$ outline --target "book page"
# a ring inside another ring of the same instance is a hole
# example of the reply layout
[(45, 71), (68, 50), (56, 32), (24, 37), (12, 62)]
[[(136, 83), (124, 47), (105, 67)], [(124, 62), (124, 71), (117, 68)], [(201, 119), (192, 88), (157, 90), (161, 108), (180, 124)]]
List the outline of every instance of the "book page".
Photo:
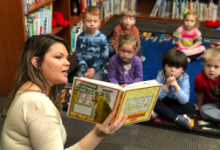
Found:
[(137, 89), (143, 87), (147, 87), (155, 85), (159, 85), (159, 83), (155, 80), (147, 80), (149, 81), (144, 81), (131, 84), (125, 87), (123, 90), (131, 89), (134, 88), (132, 89)]
[(122, 87), (117, 84), (115, 84), (108, 82), (101, 81), (92, 79), (89, 79), (87, 78), (82, 77), (77, 79), (82, 79), (82, 80), (94, 83), (107, 86), (110, 87), (120, 89), (122, 89)]
[(158, 96), (162, 86), (161, 85), (158, 85), (150, 87), (145, 87), (138, 89), (134, 89), (126, 90), (120, 110), (120, 112), (118, 116), (123, 115), (127, 115), (128, 117), (129, 118), (125, 121), (124, 125), (138, 122), (145, 121), (149, 120), (150, 118), (151, 113), (154, 107)]
[(68, 109), (67, 116), (75, 118), (89, 121), (97, 123), (103, 123), (107, 116), (113, 111), (115, 111), (119, 97), (121, 92), (120, 90), (105, 86), (94, 83), (88, 82), (88, 80), (81, 79), (79, 78), (75, 78), (73, 83), (73, 87), (69, 105)]

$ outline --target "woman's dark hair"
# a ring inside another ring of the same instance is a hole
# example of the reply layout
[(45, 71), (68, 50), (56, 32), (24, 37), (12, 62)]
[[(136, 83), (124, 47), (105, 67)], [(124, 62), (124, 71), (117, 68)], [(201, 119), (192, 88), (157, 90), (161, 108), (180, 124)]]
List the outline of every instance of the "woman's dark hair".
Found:
[(187, 57), (186, 56), (184, 52), (183, 54), (183, 52), (176, 49), (177, 48), (172, 48), (174, 49), (171, 49), (167, 51), (163, 54), (162, 61), (162, 67), (164, 68), (166, 64), (172, 66), (178, 67), (182, 67), (184, 71), (187, 69), (188, 65)]
[[(7, 113), (10, 106), (13, 101), (16, 94), (20, 87), (25, 83), (29, 81), (30, 81), (35, 84), (40, 88), (43, 93), (49, 93), (49, 98), (60, 112), (62, 108), (60, 103), (60, 99), (58, 95), (61, 91), (61, 86), (63, 85), (55, 85), (50, 88), (50, 91), (48, 91), (49, 84), (44, 76), (41, 71), (41, 67), (42, 63), (44, 60), (45, 54), (49, 51), (51, 46), (56, 43), (60, 43), (64, 45), (66, 48), (69, 55), (70, 51), (69, 48), (65, 40), (55, 35), (49, 34), (45, 34), (47, 35), (35, 35), (29, 38), (26, 42), (22, 53), (20, 59), (17, 71), (15, 76), (14, 87), (12, 91), (8, 97), (6, 102), (4, 108), (2, 116), (7, 118)], [(33, 66), (31, 61), (33, 57), (38, 57), (38, 65), (37, 63), (38, 68), (37, 69)]]

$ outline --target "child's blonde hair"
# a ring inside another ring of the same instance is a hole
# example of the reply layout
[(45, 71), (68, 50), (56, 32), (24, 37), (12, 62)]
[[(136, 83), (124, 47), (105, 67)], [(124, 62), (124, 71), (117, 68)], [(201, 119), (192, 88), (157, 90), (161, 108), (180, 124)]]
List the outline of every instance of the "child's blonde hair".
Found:
[(118, 44), (119, 42), (118, 47), (118, 48), (122, 47), (123, 44), (132, 44), (134, 50), (137, 51), (139, 49), (138, 44), (138, 40), (134, 35), (130, 34), (122, 34), (124, 35), (120, 35), (118, 39)]
[(216, 60), (220, 61), (220, 48), (213, 47), (215, 48), (211, 48), (207, 50), (203, 53), (203, 58), (204, 62), (207, 60), (214, 59), (218, 59)]
[(94, 15), (95, 16), (99, 16), (100, 18), (100, 13), (99, 9), (95, 6), (90, 6), (86, 7), (86, 9), (84, 11), (83, 15), (83, 19), (85, 19), (86, 14), (89, 14), (87, 13)]
[(136, 16), (136, 13), (133, 9), (129, 8), (125, 8), (121, 13), (121, 15), (120, 13), (121, 18), (126, 17), (133, 17), (135, 20)]
[(186, 14), (183, 15), (183, 23), (184, 21), (186, 17), (186, 16), (191, 15), (195, 16), (196, 19), (194, 20), (196, 20), (195, 27), (198, 28), (200, 24), (200, 22), (199, 17), (195, 11), (188, 10)]

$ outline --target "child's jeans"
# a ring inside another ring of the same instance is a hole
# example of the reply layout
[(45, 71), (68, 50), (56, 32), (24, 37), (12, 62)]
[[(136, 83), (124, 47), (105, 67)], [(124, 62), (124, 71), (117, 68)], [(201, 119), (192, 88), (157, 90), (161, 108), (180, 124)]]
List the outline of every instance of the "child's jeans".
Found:
[(166, 97), (162, 100), (157, 100), (154, 110), (157, 114), (163, 118), (174, 122), (176, 119), (178, 115), (188, 114), (196, 112), (195, 107), (195, 105), (190, 101), (185, 104), (180, 104), (177, 99), (170, 99)]
[(113, 48), (112, 44), (109, 43), (108, 45), (109, 51), (109, 58), (111, 58), (115, 53), (114, 49)]
[[(96, 72), (92, 78), (93, 79), (97, 80), (104, 81), (106, 80), (105, 76), (104, 69), (101, 69), (97, 72)], [(84, 77), (83, 73), (80, 71), (80, 68), (77, 72), (77, 77)]]

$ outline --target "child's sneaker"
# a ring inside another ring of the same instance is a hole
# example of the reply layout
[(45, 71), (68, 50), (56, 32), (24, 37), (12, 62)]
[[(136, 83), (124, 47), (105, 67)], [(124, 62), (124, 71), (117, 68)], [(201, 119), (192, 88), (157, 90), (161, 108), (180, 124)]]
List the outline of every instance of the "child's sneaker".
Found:
[(141, 61), (144, 62), (145, 61), (145, 57), (143, 56), (141, 56)]
[(160, 116), (154, 111), (152, 111), (150, 120), (154, 120), (160, 118)]
[(178, 115), (178, 117), (177, 124), (180, 125), (180, 126), (185, 128), (191, 130), (191, 120), (185, 115)]

